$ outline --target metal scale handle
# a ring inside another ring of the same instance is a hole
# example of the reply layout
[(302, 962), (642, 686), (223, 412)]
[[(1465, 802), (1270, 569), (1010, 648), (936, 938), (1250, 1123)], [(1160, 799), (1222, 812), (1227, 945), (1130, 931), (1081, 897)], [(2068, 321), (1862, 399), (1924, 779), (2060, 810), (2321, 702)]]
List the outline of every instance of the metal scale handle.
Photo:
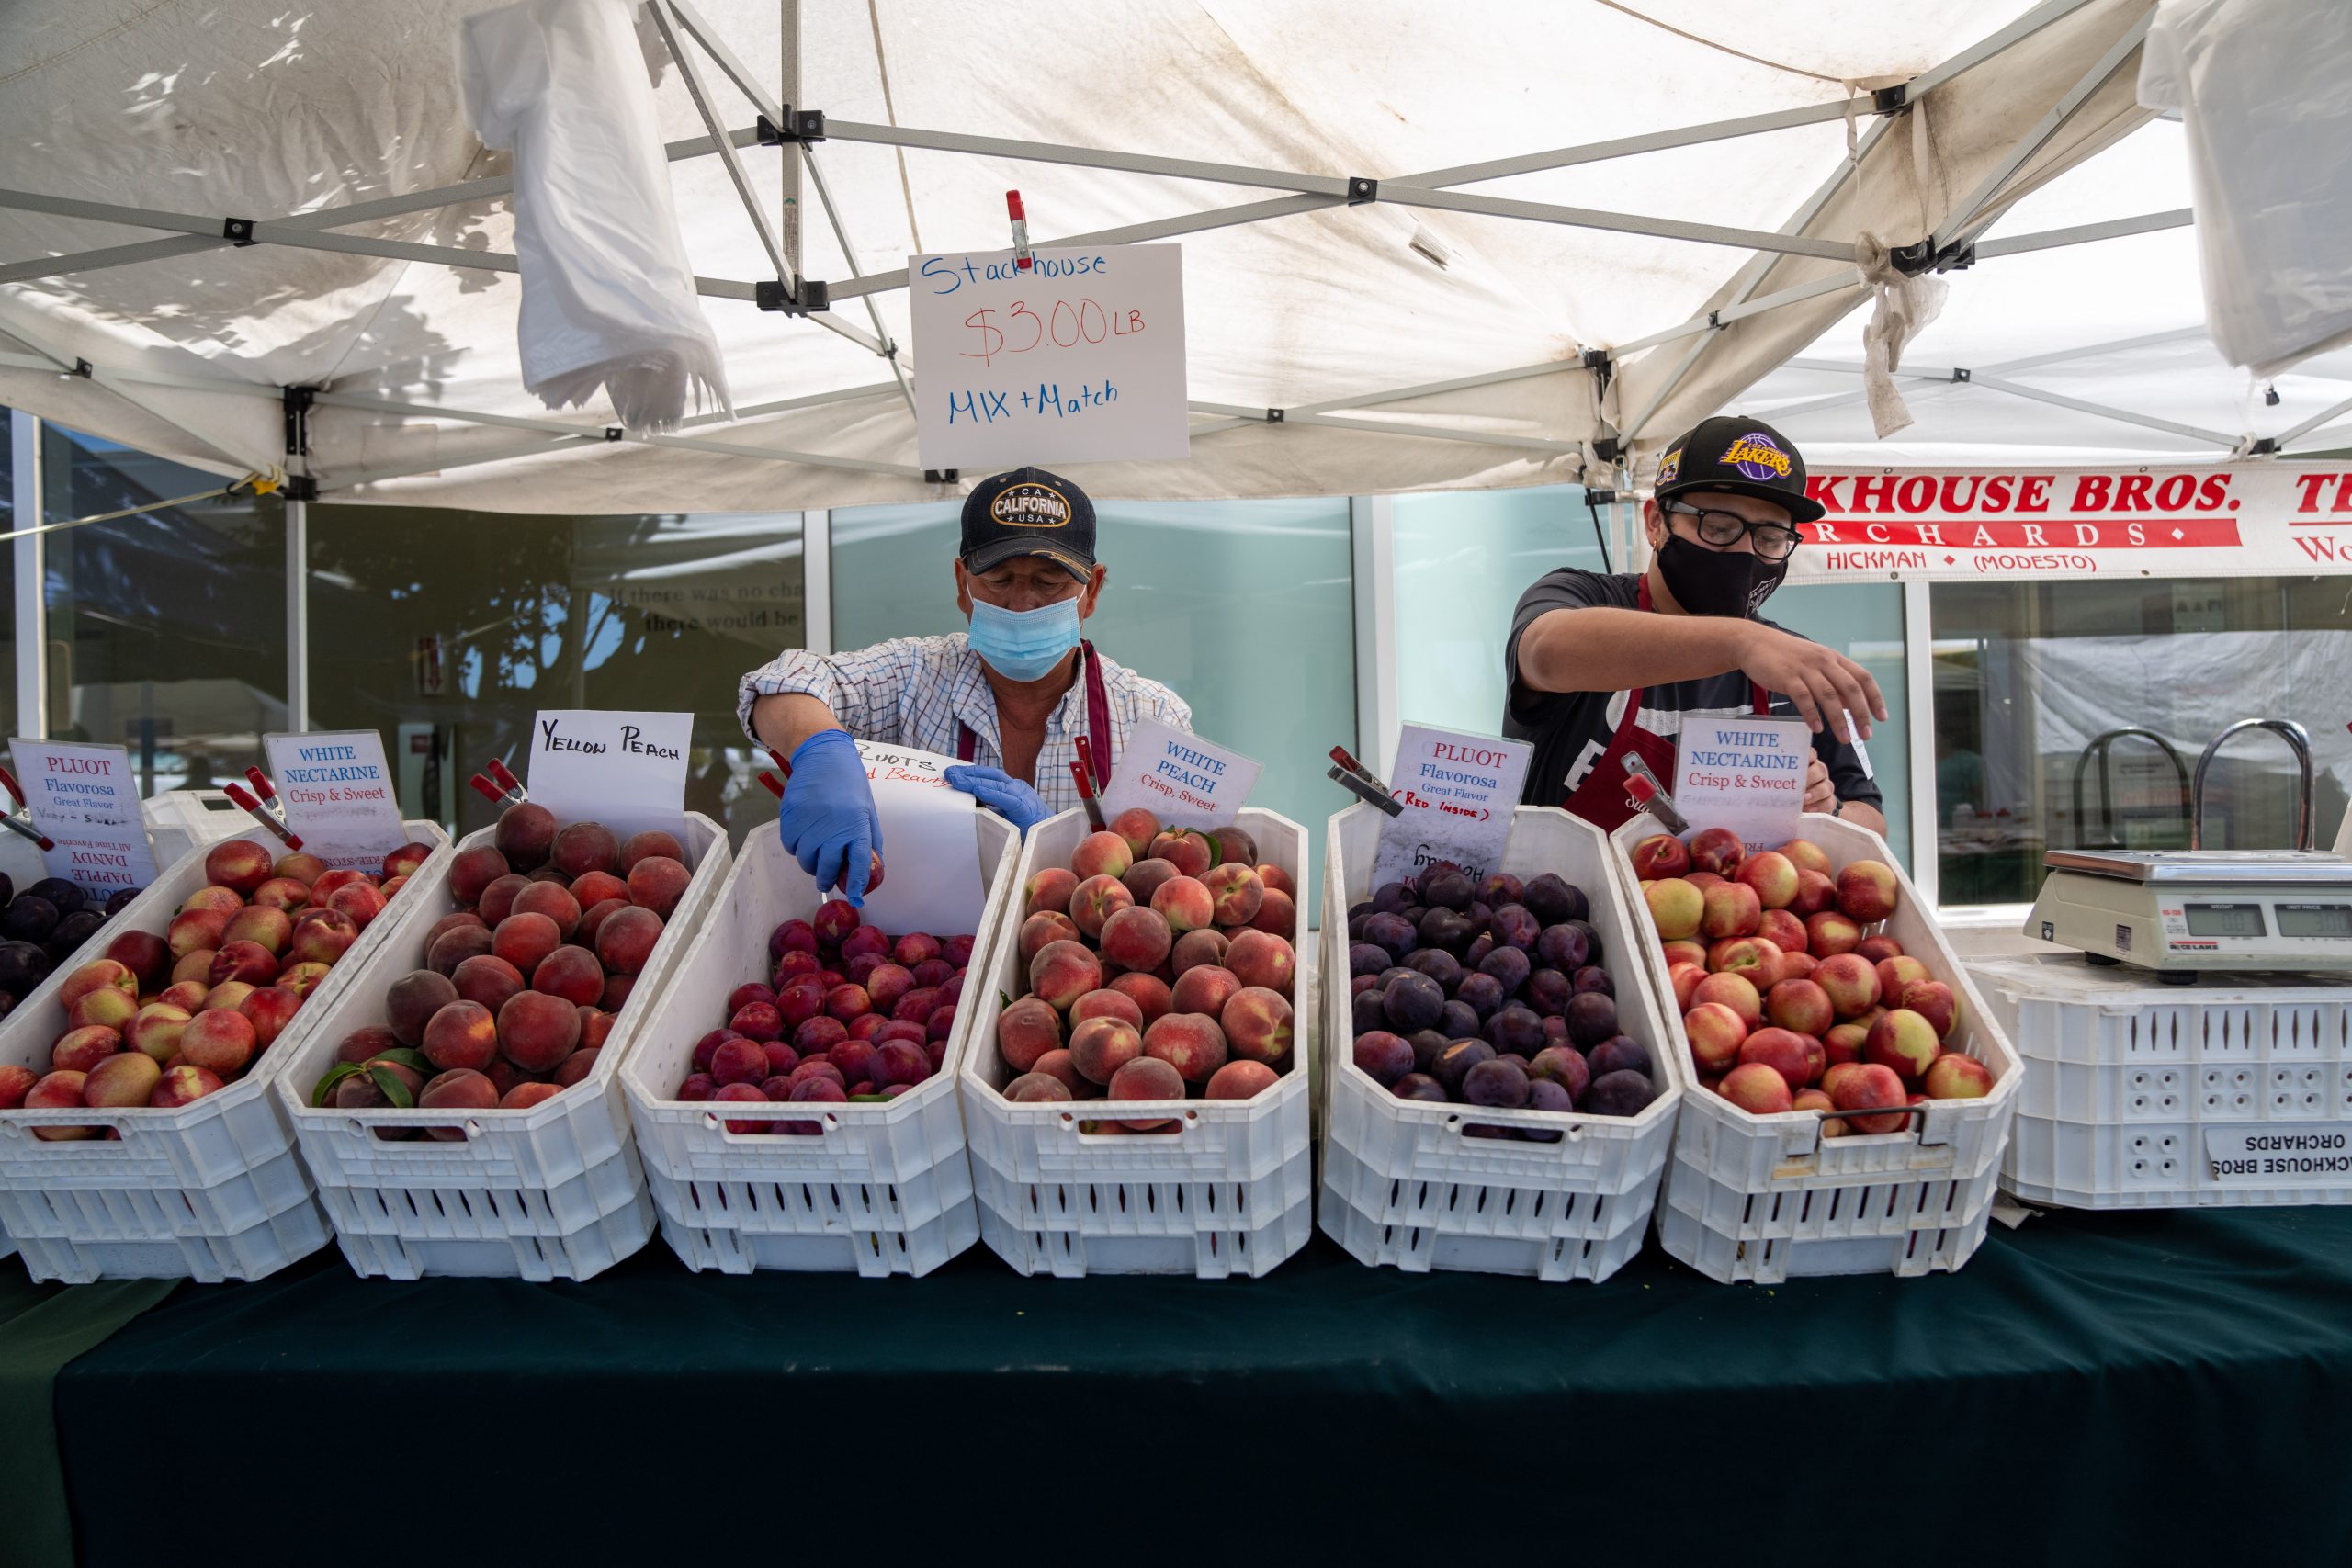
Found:
[(2205, 779), (2210, 762), (2222, 747), (2238, 732), (2255, 728), (2268, 729), (2283, 737), (2296, 756), (2300, 769), (2295, 850), (2309, 852), (2315, 847), (2312, 806), (2314, 777), (2310, 738), (2304, 728), (2292, 720), (2245, 718), (2232, 724), (2220, 732), (2199, 755), (2194, 773), (2192, 789), (2190, 849), (2201, 849)]
[[(2111, 729), (2097, 737), (2076, 758), (2071, 781), (2074, 819), (2084, 848), (2123, 848), (2124, 840), (2115, 830), (2111, 765), (2112, 743), (2127, 738), (2144, 738), (2157, 746), (2175, 770), (2179, 787), (2178, 809), (2185, 823), (2191, 814), (2191, 787), (2187, 765), (2168, 740), (2154, 730), (2140, 726)], [(2098, 760), (2101, 815), (2100, 836), (2095, 842), (2087, 836), (2083, 782), (2086, 769), (2094, 755)]]

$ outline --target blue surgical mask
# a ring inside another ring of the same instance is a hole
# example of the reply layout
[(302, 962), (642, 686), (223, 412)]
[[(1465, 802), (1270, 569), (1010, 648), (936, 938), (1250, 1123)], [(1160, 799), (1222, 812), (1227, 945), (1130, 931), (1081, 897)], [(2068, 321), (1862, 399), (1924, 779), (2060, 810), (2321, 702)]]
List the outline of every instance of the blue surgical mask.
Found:
[(968, 637), (969, 646), (992, 668), (1011, 681), (1034, 682), (1049, 674), (1080, 637), (1077, 598), (1067, 599), (1025, 612), (1011, 611), (974, 598)]

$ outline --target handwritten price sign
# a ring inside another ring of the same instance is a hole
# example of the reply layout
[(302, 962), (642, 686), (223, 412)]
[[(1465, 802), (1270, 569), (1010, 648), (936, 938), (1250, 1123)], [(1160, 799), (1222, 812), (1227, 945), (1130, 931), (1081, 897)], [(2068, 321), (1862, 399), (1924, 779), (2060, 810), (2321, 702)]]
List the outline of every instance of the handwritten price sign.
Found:
[(1374, 886), (1410, 877), (1433, 861), (1451, 860), (1477, 879), (1498, 868), (1504, 858), (1532, 748), (1526, 743), (1408, 725), (1401, 728), (1397, 753), (1389, 778), (1393, 798), (1407, 809), (1396, 817), (1384, 818), (1374, 857)]
[(920, 366), (917, 405), (919, 452), (925, 468), (991, 470), (1026, 463), (1179, 458), (1188, 456), (1181, 248), (1172, 244), (1100, 249), (1037, 249), (1031, 269), (1018, 269), (1011, 251), (910, 255), (912, 334)]

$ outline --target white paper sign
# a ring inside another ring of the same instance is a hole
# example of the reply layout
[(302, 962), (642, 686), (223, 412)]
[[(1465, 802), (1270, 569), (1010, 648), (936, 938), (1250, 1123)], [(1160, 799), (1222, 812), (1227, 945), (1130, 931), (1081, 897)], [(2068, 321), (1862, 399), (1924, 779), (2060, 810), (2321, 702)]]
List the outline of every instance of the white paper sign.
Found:
[(1812, 733), (1802, 719), (1751, 716), (1685, 716), (1679, 737), (1673, 795), (1676, 806), (1694, 829), (1726, 828), (1737, 832), (1751, 849), (1776, 847), (1798, 836), (1807, 771), (1813, 759)]
[(1477, 881), (1501, 866), (1532, 750), (1532, 744), (1408, 725), (1401, 728), (1397, 752), (1387, 777), (1393, 797), (1404, 809), (1398, 817), (1382, 818), (1372, 886), (1409, 878), (1433, 861), (1453, 861)]
[(692, 714), (605, 710), (540, 710), (535, 716), (529, 769), (524, 780), (530, 800), (547, 807), (562, 825), (582, 820), (600, 821), (622, 837), (655, 829), (677, 833), (683, 827), (684, 784), (693, 718)]
[(884, 886), (866, 892), (862, 912), (866, 922), (895, 935), (924, 931), (944, 940), (958, 934), (976, 934), (986, 897), (980, 874), (976, 807), (973, 797), (936, 783), (900, 777), (876, 776), (871, 786), (883, 833)]
[(855, 743), (865, 764), (869, 780), (877, 784), (887, 782), (910, 784), (937, 790), (951, 789), (944, 777), (944, 769), (959, 765), (957, 759), (913, 748), (861, 740)]
[(16, 775), (25, 790), (33, 821), (56, 847), (42, 852), (47, 872), (96, 894), (146, 886), (155, 879), (156, 870), (143, 819), (137, 780), (125, 748), (17, 739), (10, 742)]
[(1102, 794), (1101, 807), (1106, 818), (1136, 806), (1150, 810), (1164, 825), (1202, 828), (1229, 825), (1244, 804), (1262, 767), (1259, 762), (1155, 720), (1138, 723)]
[(360, 731), (265, 735), (264, 741), (268, 771), (293, 832), (304, 840), (304, 852), (317, 855), (332, 869), (379, 869), (385, 854), (409, 841), (379, 731)]
[(2352, 1123), (2276, 1123), (2206, 1128), (2205, 1143), (2210, 1179), (2222, 1186), (2267, 1189), (2342, 1185), (2352, 1180)]
[(1167, 244), (1035, 249), (1031, 269), (1017, 269), (1012, 251), (910, 255), (911, 341), (922, 370), (917, 390), (918, 446), (923, 467), (991, 471), (1033, 463), (1184, 458), (1189, 451), (1181, 246)]

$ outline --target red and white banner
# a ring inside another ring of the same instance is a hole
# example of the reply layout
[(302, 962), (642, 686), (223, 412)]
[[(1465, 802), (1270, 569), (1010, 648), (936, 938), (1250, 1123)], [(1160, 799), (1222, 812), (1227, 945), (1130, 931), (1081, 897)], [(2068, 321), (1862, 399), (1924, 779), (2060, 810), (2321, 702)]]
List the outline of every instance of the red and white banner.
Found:
[(1794, 584), (1900, 580), (2041, 579), (2113, 575), (2167, 577), (2352, 573), (2352, 465), (2258, 461), (2205, 467), (1910, 468), (1817, 472), (1808, 476), (1807, 493), (1828, 509), (1821, 521), (1803, 526), (1807, 544), (1793, 558), (1788, 580)]

